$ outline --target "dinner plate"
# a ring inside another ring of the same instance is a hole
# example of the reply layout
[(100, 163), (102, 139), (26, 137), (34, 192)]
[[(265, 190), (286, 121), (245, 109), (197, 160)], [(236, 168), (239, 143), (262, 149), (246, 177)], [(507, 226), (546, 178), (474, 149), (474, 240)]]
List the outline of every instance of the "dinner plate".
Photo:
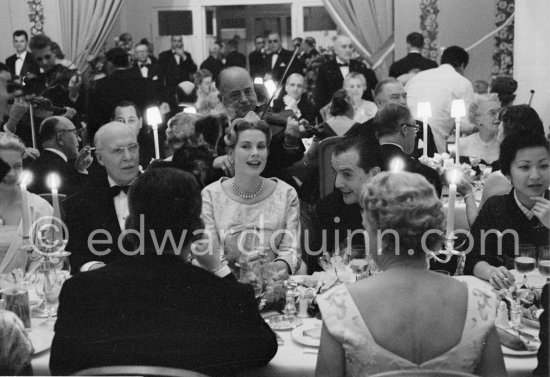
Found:
[(32, 328), (28, 333), (28, 335), (34, 348), (35, 354), (37, 354), (46, 350), (50, 349), (52, 341), (55, 333), (51, 330), (39, 328)]
[[(291, 334), (293, 339), (300, 344), (312, 347), (319, 347), (320, 343), (320, 333), (322, 322), (318, 320), (318, 323), (298, 327), (293, 330)], [(313, 331), (317, 333), (319, 338), (308, 335), (309, 331)], [(318, 332), (315, 330), (319, 330)]]
[(501, 346), (503, 355), (510, 356), (531, 356), (536, 355), (538, 351), (538, 347), (534, 350), (522, 351), (514, 350), (502, 345)]

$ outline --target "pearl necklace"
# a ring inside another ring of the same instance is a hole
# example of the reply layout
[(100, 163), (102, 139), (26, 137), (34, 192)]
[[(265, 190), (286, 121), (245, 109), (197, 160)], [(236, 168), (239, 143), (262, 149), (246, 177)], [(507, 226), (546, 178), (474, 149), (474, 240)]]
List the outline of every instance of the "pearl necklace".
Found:
[(240, 188), (235, 184), (235, 180), (233, 180), (232, 185), (233, 192), (238, 196), (246, 200), (249, 200), (255, 198), (260, 195), (263, 191), (264, 185), (264, 181), (262, 178), (259, 186), (255, 192), (251, 193), (246, 193), (240, 190)]

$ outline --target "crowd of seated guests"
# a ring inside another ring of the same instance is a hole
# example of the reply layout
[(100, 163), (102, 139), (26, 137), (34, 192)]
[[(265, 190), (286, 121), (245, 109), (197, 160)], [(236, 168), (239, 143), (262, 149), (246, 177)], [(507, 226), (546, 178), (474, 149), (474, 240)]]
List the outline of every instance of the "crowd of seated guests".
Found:
[[(384, 273), (349, 287), (336, 287), (319, 299), (324, 322), (317, 374), (333, 376), (366, 368), (372, 373), (399, 367), (441, 366), (483, 375), (502, 375), (504, 368), (492, 320), (494, 313), (472, 310), (478, 294), (494, 305), (494, 296), (431, 272), (417, 242), (427, 228), (444, 229), (440, 200), (443, 185), (437, 173), (417, 160), (426, 141), (430, 157), (436, 150), (431, 124), (425, 141), (402, 83), (394, 78), (380, 78), (355, 55), (349, 36), (337, 35), (332, 53), (318, 64), (314, 40), (306, 38), (297, 59), (291, 65), (292, 51), (283, 48), (279, 33), (268, 33), (266, 51), (257, 37), (257, 51), (249, 56), (249, 71), (238, 51), (238, 41), (229, 42), (227, 62), (222, 62), (223, 43), (216, 40), (200, 70), (184, 47), (182, 36), (172, 36), (170, 49), (155, 57), (146, 40), (134, 46), (129, 33), (120, 36), (118, 46), (89, 61), (96, 67), (82, 78), (69, 64), (56, 60), (55, 43), (45, 35), (34, 36), (29, 43), (31, 63), (22, 66), (35, 76), (28, 84), (52, 87), (61, 78), (65, 85), (44, 93), (49, 102), (35, 115), (36, 145), (31, 132), (28, 104), (22, 97), (7, 92), (7, 82), (25, 76), (24, 70), (0, 65), (0, 111), (4, 132), (0, 133), (0, 158), (8, 164), (0, 185), (0, 274), (27, 266), (36, 256), (18, 252), (21, 241), (21, 195), (17, 183), (24, 164), (36, 174), (30, 192), (45, 193), (44, 177), (55, 170), (61, 177), (60, 192), (67, 195), (62, 214), (71, 235), (67, 246), (74, 275), (63, 287), (51, 361), (52, 372), (63, 374), (110, 363), (147, 361), (220, 375), (267, 364), (276, 352), (275, 336), (260, 317), (251, 288), (234, 282), (244, 264), (259, 261), (273, 264), (281, 281), (292, 274), (319, 270), (318, 260), (305, 252), (303, 240), (304, 207), (313, 206), (312, 221), (319, 230), (333, 232), (327, 241), (315, 231), (309, 236), (308, 250), (333, 252), (352, 232), (365, 229), (369, 235), (399, 226), (413, 254), (392, 255), (389, 240), (374, 260)], [(542, 246), (548, 243), (550, 203), (547, 191), (550, 184), (548, 147), (541, 120), (531, 107), (510, 105), (517, 87), (508, 77), (493, 81), (490, 94), (476, 94), (468, 112), (475, 132), (459, 141), (464, 154), (500, 168), (487, 179), (479, 211), (469, 184), (461, 184), (458, 191), (465, 197), (474, 240), (473, 251), (466, 257), (466, 271), (500, 288), (512, 285), (513, 251), (505, 238), (503, 256), (481, 253), (479, 234), (485, 229), (516, 229), (523, 238)], [(469, 55), (456, 45), (447, 52), (442, 68), (418, 58), (413, 37), (408, 57), (393, 70), (404, 73), (417, 94), (427, 89), (418, 82), (443, 72), (459, 82), (467, 95), (474, 91), (462, 75)], [(180, 251), (175, 243), (163, 243), (164, 256), (154, 252), (159, 243), (147, 235), (144, 246), (130, 233), (140, 230), (139, 215), (146, 215), (145, 229), (161, 233), (204, 230), (213, 235), (208, 246), (215, 253), (189, 264), (191, 244), (205, 245), (204, 241), (184, 234)], [(307, 153), (302, 139), (313, 137), (341, 136), (330, 157), (336, 178), (334, 193), (320, 199), (318, 191), (317, 140)], [(155, 161), (155, 136), (144, 115), (148, 106), (158, 106), (163, 118), (158, 132), (162, 161)], [(52, 207), (37, 195), (28, 194), (33, 218), (52, 214)], [(282, 81), (280, 94), (271, 102), (265, 87), (252, 79), (259, 76)], [(436, 120), (438, 148), (450, 117)], [(425, 321), (434, 312), (452, 320), (453, 326)], [(231, 323), (232, 328), (199, 325), (205, 312), (212, 323)], [(195, 107), (197, 114), (178, 111), (183, 98)], [(310, 69), (316, 71), (314, 94), (307, 92)], [(401, 173), (388, 173), (397, 157), (403, 164)], [(250, 231), (262, 233), (261, 241), (247, 237)], [(294, 173), (307, 168), (305, 183)], [(317, 125), (324, 108), (329, 109), (326, 120)], [(138, 329), (147, 329), (142, 339), (133, 338)], [(438, 288), (429, 294), (421, 288), (427, 284)], [(14, 45), (27, 38), (14, 32)], [(474, 319), (481, 327), (476, 332), (469, 326)], [(223, 335), (231, 344), (213, 342)], [(127, 253), (143, 248), (145, 256)], [(373, 347), (380, 352), (375, 356), (365, 350)], [(443, 306), (446, 297), (460, 298)], [(440, 239), (428, 242), (436, 250)], [(254, 253), (242, 253), (241, 244)], [(151, 353), (150, 341), (159, 347)], [(386, 326), (389, 317), (396, 326)]]

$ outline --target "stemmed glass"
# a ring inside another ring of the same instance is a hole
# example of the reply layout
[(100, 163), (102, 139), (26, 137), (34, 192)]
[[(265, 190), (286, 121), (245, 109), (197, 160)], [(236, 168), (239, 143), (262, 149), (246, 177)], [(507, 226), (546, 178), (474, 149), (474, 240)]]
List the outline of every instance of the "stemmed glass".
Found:
[(538, 259), (538, 271), (539, 271), (541, 275), (546, 276), (546, 283), (550, 283), (550, 246), (540, 246), (538, 252), (539, 250)]
[(527, 288), (527, 279), (526, 274), (531, 272), (535, 270), (537, 258), (537, 250), (535, 245), (529, 244), (520, 244), (518, 253), (514, 260), (514, 265), (517, 272), (524, 275), (523, 280), (523, 285)]
[(60, 271), (54, 269), (44, 273), (44, 293), (46, 304), (48, 316), (47, 320), (39, 326), (46, 327), (50, 327), (54, 323), (53, 316), (57, 314), (57, 310), (59, 303), (59, 295), (63, 284), (66, 278), (66, 275)]

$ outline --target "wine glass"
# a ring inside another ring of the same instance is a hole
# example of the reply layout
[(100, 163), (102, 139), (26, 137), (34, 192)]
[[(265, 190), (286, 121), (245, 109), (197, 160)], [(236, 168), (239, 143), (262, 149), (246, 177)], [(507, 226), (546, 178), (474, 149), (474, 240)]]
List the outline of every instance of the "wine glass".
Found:
[(539, 250), (538, 259), (538, 271), (539, 271), (541, 275), (546, 276), (546, 283), (550, 283), (550, 246), (540, 246), (538, 252)]
[(46, 327), (50, 327), (54, 323), (53, 316), (57, 315), (57, 309), (59, 305), (59, 295), (63, 284), (66, 279), (66, 274), (60, 271), (55, 270), (51, 270), (44, 274), (44, 293), (46, 304), (48, 316), (47, 320), (39, 326)]
[(536, 265), (537, 251), (536, 246), (529, 244), (520, 244), (518, 252), (514, 260), (514, 265), (517, 272), (524, 275), (523, 280), (523, 285), (527, 288), (527, 279), (526, 274), (531, 272), (535, 270)]

